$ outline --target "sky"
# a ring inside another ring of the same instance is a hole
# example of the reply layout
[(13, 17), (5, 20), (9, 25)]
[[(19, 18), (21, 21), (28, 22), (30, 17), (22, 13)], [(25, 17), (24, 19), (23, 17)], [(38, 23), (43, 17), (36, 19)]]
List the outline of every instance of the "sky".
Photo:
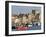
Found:
[(17, 15), (21, 13), (22, 14), (27, 14), (32, 12), (32, 10), (35, 10), (41, 12), (41, 7), (29, 6), (20, 6), (12, 5), (11, 8), (12, 8), (11, 11), (12, 11), (12, 15), (16, 15), (17, 13)]

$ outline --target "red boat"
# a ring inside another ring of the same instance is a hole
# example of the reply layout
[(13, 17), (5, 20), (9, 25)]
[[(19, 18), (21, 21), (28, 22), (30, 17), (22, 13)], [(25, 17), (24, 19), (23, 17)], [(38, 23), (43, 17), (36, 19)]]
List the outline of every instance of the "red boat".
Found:
[(27, 30), (28, 28), (29, 27), (24, 27), (18, 26), (20, 27), (16, 27), (16, 30), (22, 31), (20, 30), (24, 31), (22, 30)]
[(23, 27), (20, 26), (16, 27), (17, 32), (18, 31), (22, 31), (31, 29), (31, 27)]

